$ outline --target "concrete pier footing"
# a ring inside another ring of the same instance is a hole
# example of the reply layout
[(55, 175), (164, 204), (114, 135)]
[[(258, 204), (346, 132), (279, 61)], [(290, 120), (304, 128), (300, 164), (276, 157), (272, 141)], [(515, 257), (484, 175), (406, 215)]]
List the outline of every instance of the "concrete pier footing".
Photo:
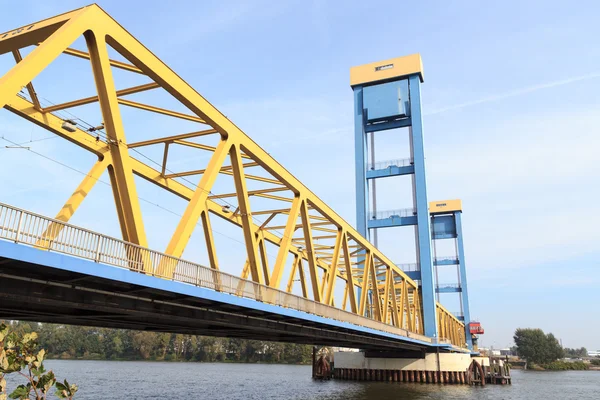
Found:
[[(366, 357), (364, 352), (334, 352), (334, 378), (342, 380), (376, 381), (387, 382), (405, 382), (459, 384), (469, 384), (468, 369), (473, 359), (470, 354), (454, 353), (427, 354), (422, 358), (380, 358)], [(482, 365), (489, 365), (489, 361), (482, 357), (477, 357), (478, 362)]]

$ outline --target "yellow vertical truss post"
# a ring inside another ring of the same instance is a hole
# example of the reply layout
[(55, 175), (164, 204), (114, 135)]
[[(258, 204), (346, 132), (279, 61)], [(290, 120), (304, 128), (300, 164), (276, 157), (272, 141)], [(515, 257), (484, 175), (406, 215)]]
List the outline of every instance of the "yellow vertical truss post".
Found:
[[(103, 35), (87, 31), (84, 35), (90, 55), (91, 64), (106, 132), (109, 142), (112, 158), (112, 162), (109, 168), (109, 175), (111, 180), (122, 232), (124, 240), (147, 247), (147, 241), (144, 229), (139, 201), (136, 189), (120, 112), (109, 59), (107, 47)], [(147, 272), (153, 272), (151, 265), (145, 267)]]
[(400, 328), (404, 329), (405, 325), (404, 323), (405, 321), (405, 309), (406, 305), (405, 301), (406, 285), (406, 281), (402, 280), (401, 286), (400, 301)]
[(382, 321), (382, 315), (383, 317), (382, 311), (381, 300), (379, 295), (377, 286), (378, 286), (377, 276), (375, 270), (374, 259), (372, 256), (371, 262), (369, 266), (369, 270), (372, 290), (372, 301), (374, 304), (374, 309), (375, 319), (378, 321)]
[(304, 298), (308, 298), (308, 286), (304, 271), (303, 265), (302, 262), (302, 258), (298, 258), (298, 269), (299, 277), (301, 285), (302, 293)]
[(242, 225), (252, 280), (260, 284), (265, 284), (263, 272), (259, 268), (258, 246), (256, 234), (253, 228), (252, 218), (245, 176), (242, 164), (241, 151), (238, 146), (232, 145), (229, 151), (237, 197), (238, 201), (239, 211), (242, 221)]
[(412, 309), (409, 299), (409, 294), (408, 285), (404, 285), (404, 300), (406, 311), (407, 325), (408, 325), (407, 329), (411, 331), (414, 331), (413, 319), (411, 314), (411, 307)]
[(393, 275), (395, 273), (393, 272), (390, 280), (392, 300), (391, 299), (392, 317), (392, 321), (394, 326), (401, 328), (399, 315), (399, 311), (397, 301), (397, 294), (395, 278)]
[(371, 262), (371, 251), (367, 250), (365, 252), (365, 257), (363, 262), (363, 266), (362, 273), (363, 273), (362, 280), (361, 295), (359, 307), (359, 316), (365, 316), (368, 295), (369, 287), (369, 279), (370, 273), (369, 275), (370, 270), (369, 266)]
[[(332, 258), (330, 266), (328, 273), (323, 273), (328, 279), (326, 283), (326, 292), (324, 298), (324, 303), (330, 305), (333, 299), (334, 290), (340, 254), (340, 250), (342, 246), (342, 242), (345, 237), (345, 234), (342, 229), (339, 229), (337, 234), (336, 241), (334, 246)], [(351, 270), (347, 269), (347, 273), (351, 274)]]
[(245, 288), (246, 279), (247, 279), (250, 273), (250, 269), (248, 260), (246, 260), (246, 261), (243, 268), (241, 276), (241, 279), (238, 284), (236, 292), (236, 295), (241, 296)]
[[(111, 159), (110, 155), (106, 155), (102, 160), (97, 161), (69, 198), (55, 217), (56, 220), (67, 223), (74, 214), (88, 194), (106, 170)], [(36, 242), (36, 246), (44, 248), (49, 247), (51, 243), (60, 233), (65, 226), (61, 224), (52, 222), (47, 228), (40, 239)]]
[(358, 311), (353, 272), (352, 274), (352, 269), (351, 254), (349, 250), (348, 243), (348, 237), (346, 233), (343, 233), (342, 238), (342, 246), (344, 254), (345, 267), (346, 273), (346, 286), (348, 293), (348, 298), (350, 301), (351, 311), (356, 314)]
[(217, 254), (214, 239), (212, 227), (210, 221), (210, 215), (207, 207), (202, 211), (200, 216), (208, 254), (210, 267), (214, 270), (213, 275), (213, 282), (215, 286), (215, 290), (220, 291), (221, 289), (220, 275), (215, 271), (219, 270)]
[(303, 198), (300, 211), (302, 222), (303, 234), (304, 234), (309, 271), (313, 293), (313, 299), (318, 302), (321, 302), (320, 289), (318, 279), (317, 262), (313, 242), (308, 207), (305, 199)]
[(417, 327), (416, 328), (417, 333), (422, 334), (423, 334), (424, 330), (423, 321), (423, 317), (421, 303), (421, 296), (419, 293), (418, 289), (415, 289), (416, 294), (415, 292), (416, 300), (415, 298), (416, 309), (416, 313), (419, 322)]
[(280, 244), (276, 260), (270, 282), (270, 286), (277, 288), (279, 287), (284, 268), (289, 255), (290, 249), (295, 231), (301, 204), (301, 200), (299, 196), (295, 196), (290, 208), (286, 225)]
[(392, 283), (391, 274), (391, 269), (386, 267), (385, 276), (385, 280), (383, 296), (383, 312), (382, 321), (387, 324), (389, 315), (389, 304), (390, 284)]
[(298, 269), (299, 256), (298, 255), (294, 255), (294, 259), (293, 260), (289, 277), (286, 289), (286, 292), (291, 293), (293, 288), (293, 284), (297, 269)]
[(264, 279), (264, 284), (270, 287), (270, 276), (266, 246), (264, 235), (263, 235), (261, 230), (261, 232), (257, 234), (257, 241), (259, 249), (259, 253), (261, 262)]

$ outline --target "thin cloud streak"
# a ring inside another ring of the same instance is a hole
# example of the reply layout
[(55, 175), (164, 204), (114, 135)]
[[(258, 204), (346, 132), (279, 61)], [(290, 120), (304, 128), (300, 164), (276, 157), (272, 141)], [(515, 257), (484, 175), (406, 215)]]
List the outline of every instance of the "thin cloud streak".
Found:
[(584, 75), (546, 83), (536, 85), (515, 90), (505, 93), (491, 96), (476, 100), (458, 104), (423, 113), (425, 115), (433, 115), (477, 105), (492, 102), (522, 95), (544, 89), (552, 88), (590, 79), (600, 78), (600, 72), (595, 72)]

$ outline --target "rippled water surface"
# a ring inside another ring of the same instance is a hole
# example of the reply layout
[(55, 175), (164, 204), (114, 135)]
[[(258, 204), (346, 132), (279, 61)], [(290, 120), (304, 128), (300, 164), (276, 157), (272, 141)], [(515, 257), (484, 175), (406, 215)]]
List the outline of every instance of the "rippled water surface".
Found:
[[(136, 362), (94, 361), (67, 361), (51, 360), (46, 362), (47, 369), (53, 369), (59, 379), (66, 377), (70, 382), (79, 384), (78, 399), (290, 399), (366, 400), (401, 399), (554, 399), (600, 399), (600, 371), (539, 372), (513, 371), (513, 386), (487, 386), (483, 388), (462, 386), (396, 383), (333, 381), (313, 381), (310, 376), (312, 368), (305, 366), (238, 364)], [(14, 388), (15, 378), (11, 378), (8, 385)]]

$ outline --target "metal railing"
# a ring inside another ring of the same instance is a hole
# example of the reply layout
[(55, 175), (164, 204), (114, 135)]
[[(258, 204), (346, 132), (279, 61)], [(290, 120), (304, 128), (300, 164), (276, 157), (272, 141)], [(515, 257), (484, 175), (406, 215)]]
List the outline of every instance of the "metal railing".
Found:
[(383, 219), (397, 217), (411, 217), (417, 215), (416, 209), (412, 208), (408, 208), (404, 209), (379, 211), (377, 212), (370, 211), (370, 215), (371, 219)]
[(409, 271), (420, 271), (420, 267), (419, 264), (415, 263), (405, 263), (403, 264), (395, 264), (396, 266), (400, 268), (404, 271), (406, 272)]
[(461, 288), (460, 284), (456, 283), (442, 283), (438, 285), (437, 284), (437, 288), (442, 289), (457, 289)]
[(370, 163), (368, 166), (369, 170), (379, 170), (388, 168), (393, 167), (402, 167), (409, 166), (414, 164), (414, 161), (411, 157), (406, 159), (400, 159), (381, 161), (375, 163), (374, 165)]
[(177, 258), (130, 243), (7, 205), (0, 202), (0, 238), (35, 247), (40, 249), (62, 253), (115, 267), (144, 272), (148, 275), (184, 283), (262, 302), (292, 309), (389, 333), (412, 338), (431, 343), (432, 339), (426, 336), (411, 332), (346, 311), (277, 289), (266, 286), (194, 263)]
[(436, 257), (434, 258), (434, 262), (457, 262), (458, 260), (458, 256), (442, 256), (440, 257)]

